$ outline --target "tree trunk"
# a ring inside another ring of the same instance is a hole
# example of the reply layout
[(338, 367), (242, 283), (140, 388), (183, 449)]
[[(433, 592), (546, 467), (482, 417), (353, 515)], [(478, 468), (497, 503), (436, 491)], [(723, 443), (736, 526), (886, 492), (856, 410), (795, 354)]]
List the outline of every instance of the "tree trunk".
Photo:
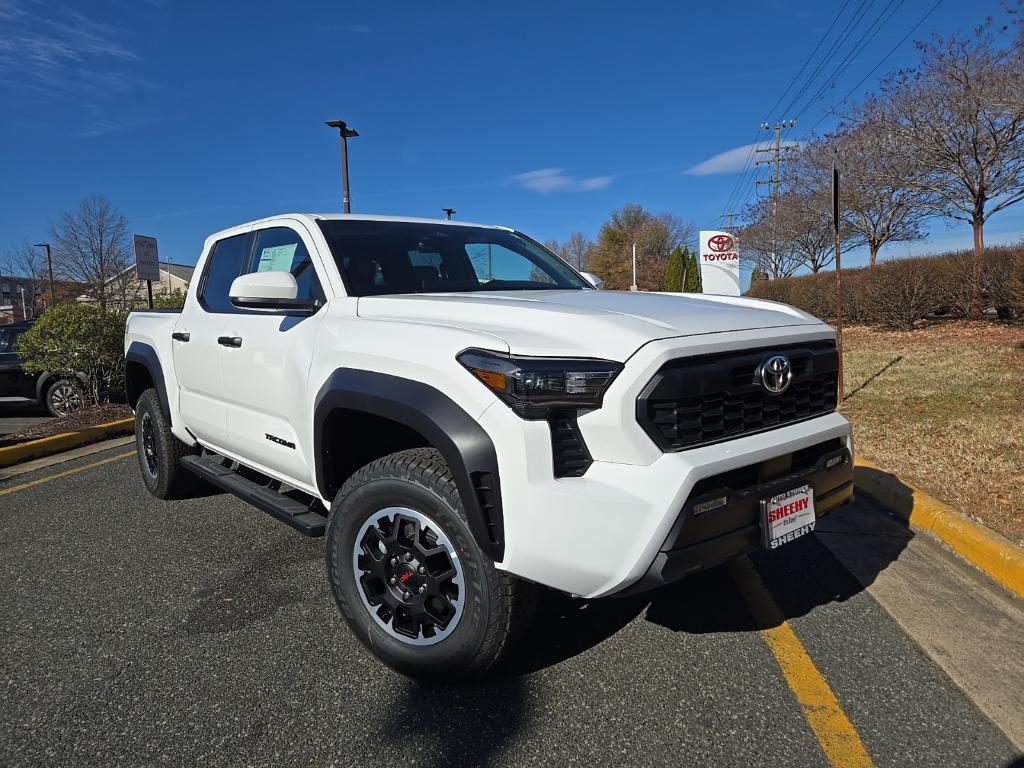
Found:
[(873, 268), (876, 264), (877, 256), (879, 248), (877, 244), (873, 243), (869, 243), (869, 268)]
[(971, 292), (970, 318), (976, 320), (981, 320), (983, 311), (982, 302), (982, 258), (984, 250), (984, 243), (983, 230), (984, 220), (976, 217), (972, 223), (974, 247), (974, 259)]

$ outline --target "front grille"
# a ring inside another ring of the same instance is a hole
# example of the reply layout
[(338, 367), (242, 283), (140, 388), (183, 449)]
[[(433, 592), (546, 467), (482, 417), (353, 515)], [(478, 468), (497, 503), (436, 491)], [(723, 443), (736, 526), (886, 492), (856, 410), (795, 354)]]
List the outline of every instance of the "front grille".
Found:
[(592, 458), (577, 425), (577, 416), (575, 411), (555, 411), (548, 418), (551, 434), (554, 477), (581, 477), (592, 463)]
[[(674, 451), (697, 447), (772, 429), (831, 412), (837, 407), (838, 354), (832, 341), (801, 344), (683, 358), (671, 361), (657, 372), (637, 400), (637, 417), (640, 424), (663, 451)], [(773, 354), (784, 354), (789, 360), (794, 374), (789, 387), (781, 394), (770, 393), (762, 384), (758, 375), (759, 367)]]

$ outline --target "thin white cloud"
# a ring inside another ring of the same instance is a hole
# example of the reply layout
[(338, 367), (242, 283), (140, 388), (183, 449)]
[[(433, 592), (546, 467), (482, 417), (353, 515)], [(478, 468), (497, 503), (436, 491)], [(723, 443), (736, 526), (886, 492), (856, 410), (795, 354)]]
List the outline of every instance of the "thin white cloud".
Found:
[(67, 6), (51, 6), (36, 0), (0, 0), (0, 81), (50, 93), (54, 90), (73, 92), (82, 85), (104, 80), (123, 82), (134, 78), (130, 68), (140, 60), (139, 55), (121, 42), (129, 34), (115, 26), (97, 20)]
[[(684, 173), (688, 175), (704, 176), (709, 175), (735, 173), (743, 170), (751, 153), (758, 145), (754, 144), (747, 144), (720, 153), (688, 169)], [(783, 142), (781, 146), (799, 146), (799, 142)]]
[(120, 107), (128, 95), (156, 87), (139, 74), (141, 57), (129, 44), (132, 39), (129, 31), (68, 6), (48, 4), (45, 0), (0, 0), (0, 92), (11, 91), (22, 97), (29, 94), (39, 101), (63, 104), (74, 117), (73, 135), (84, 137), (101, 136), (140, 125), (147, 120), (134, 115), (126, 120)]
[(373, 29), (371, 26), (363, 24), (348, 24), (345, 28), (349, 31), (357, 33), (363, 35), (367, 35), (371, 33)]
[(557, 191), (593, 191), (607, 188), (614, 178), (613, 176), (599, 176), (579, 179), (566, 174), (562, 168), (545, 168), (518, 174), (508, 177), (509, 182), (540, 193), (545, 194)]

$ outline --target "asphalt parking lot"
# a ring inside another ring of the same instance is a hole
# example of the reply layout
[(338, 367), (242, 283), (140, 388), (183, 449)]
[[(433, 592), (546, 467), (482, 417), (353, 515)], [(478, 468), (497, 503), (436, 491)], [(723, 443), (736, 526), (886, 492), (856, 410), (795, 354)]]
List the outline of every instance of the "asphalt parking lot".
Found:
[[(485, 682), (457, 688), (418, 685), (390, 672), (363, 650), (338, 617), (324, 577), (323, 541), (303, 537), (225, 494), (164, 503), (149, 498), (140, 482), (133, 452), (121, 447), (0, 482), (0, 766), (283, 765), (393, 766), (512, 765), (1024, 766), (1010, 738), (980, 708), (969, 681), (954, 680), (870, 592), (912, 550), (952, 568), (965, 568), (932, 542), (918, 542), (861, 500), (821, 524), (818, 532), (775, 552), (719, 568), (644, 597), (583, 602), (550, 593), (542, 603), (539, 619), (513, 658)], [(972, 574), (964, 574), (965, 589), (991, 589)], [(996, 696), (985, 707), (1017, 706)]]
[(53, 417), (49, 415), (43, 407), (35, 404), (0, 404), (0, 437), (13, 433), (25, 428), (51, 420)]

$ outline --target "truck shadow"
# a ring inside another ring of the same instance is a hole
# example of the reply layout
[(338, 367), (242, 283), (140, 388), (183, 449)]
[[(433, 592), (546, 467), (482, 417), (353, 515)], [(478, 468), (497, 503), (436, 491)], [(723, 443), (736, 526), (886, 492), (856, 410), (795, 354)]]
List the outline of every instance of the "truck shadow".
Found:
[(391, 697), (391, 706), (384, 719), (390, 740), (413, 746), (415, 764), (437, 768), (488, 765), (496, 756), (505, 754), (512, 742), (524, 728), (529, 708), (524, 678), (511, 677), (489, 678), (485, 683), (454, 688), (405, 680), (401, 683), (402, 688)]

